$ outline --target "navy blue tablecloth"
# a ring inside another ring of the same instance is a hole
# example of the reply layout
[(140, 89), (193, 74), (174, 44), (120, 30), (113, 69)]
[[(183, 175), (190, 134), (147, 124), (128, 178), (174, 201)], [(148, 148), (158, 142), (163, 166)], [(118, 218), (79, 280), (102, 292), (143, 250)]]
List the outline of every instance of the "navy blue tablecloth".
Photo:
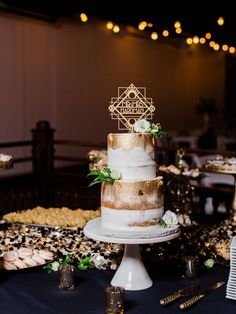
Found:
[[(50, 275), (45, 270), (39, 269), (39, 270), (20, 272), (0, 272), (0, 314), (76, 314), (80, 313), (87, 314), (105, 314), (104, 289), (109, 286), (114, 273), (112, 272), (100, 270), (80, 271), (76, 271), (76, 288), (72, 291), (62, 291), (57, 287), (58, 283), (57, 272)], [(182, 279), (178, 272), (162, 269), (161, 265), (157, 265), (148, 270), (154, 283), (151, 288), (139, 291), (125, 291), (125, 313), (132, 314), (154, 314), (159, 313), (172, 314), (181, 313), (178, 307), (179, 303), (184, 302), (185, 298), (177, 301), (165, 308), (161, 307), (159, 303), (160, 298), (190, 283), (190, 281)], [(226, 284), (207, 296), (191, 309), (187, 313), (200, 314), (209, 313), (220, 314), (224, 313), (231, 314), (236, 314), (236, 301), (226, 299)], [(214, 266), (212, 269), (203, 271), (194, 281), (203, 289), (216, 282), (223, 280), (227, 281), (229, 272), (229, 268), (222, 266)]]

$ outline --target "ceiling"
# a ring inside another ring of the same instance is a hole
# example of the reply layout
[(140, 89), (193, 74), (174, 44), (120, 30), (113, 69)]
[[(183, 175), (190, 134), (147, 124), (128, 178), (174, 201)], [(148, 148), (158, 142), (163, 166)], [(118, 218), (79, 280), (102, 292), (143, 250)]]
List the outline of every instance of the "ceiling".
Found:
[[(220, 43), (227, 43), (232, 45), (236, 45), (236, 14), (231, 1), (225, 0), (218, 4), (214, 1), (205, 0), (191, 1), (173, 1), (167, 0), (163, 1), (155, 0), (119, 0), (115, 1), (99, 0), (59, 0), (55, 1), (45, 0), (2, 0), (0, 3), (0, 10), (7, 11), (18, 14), (22, 14), (44, 19), (53, 22), (57, 21), (62, 16), (71, 16), (82, 11), (94, 17), (113, 21), (120, 24), (137, 26), (140, 21), (145, 21), (153, 23), (153, 30), (173, 29), (173, 25), (176, 20), (180, 20), (183, 31), (182, 36), (185, 37), (193, 35), (203, 36), (207, 32), (211, 32), (214, 40)], [(217, 18), (222, 15), (226, 23), (222, 26), (217, 25)]]

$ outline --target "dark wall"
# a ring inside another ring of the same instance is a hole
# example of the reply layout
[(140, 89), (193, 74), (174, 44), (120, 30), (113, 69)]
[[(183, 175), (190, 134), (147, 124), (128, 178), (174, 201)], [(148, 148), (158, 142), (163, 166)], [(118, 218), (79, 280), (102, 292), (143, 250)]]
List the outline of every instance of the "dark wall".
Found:
[(224, 109), (225, 120), (228, 121), (229, 125), (228, 125), (231, 130), (232, 131), (236, 131), (236, 57), (234, 56), (228, 55), (226, 58), (226, 68), (225, 89), (225, 111)]

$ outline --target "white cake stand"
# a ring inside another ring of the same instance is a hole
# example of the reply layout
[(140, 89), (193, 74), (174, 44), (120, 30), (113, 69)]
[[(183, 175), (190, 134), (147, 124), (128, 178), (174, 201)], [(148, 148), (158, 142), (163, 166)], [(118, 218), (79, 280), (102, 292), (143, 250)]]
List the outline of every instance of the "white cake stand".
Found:
[(147, 272), (145, 267), (141, 259), (139, 249), (139, 244), (158, 243), (172, 240), (180, 235), (180, 230), (178, 226), (170, 228), (165, 228), (157, 226), (150, 227), (149, 231), (141, 232), (135, 231), (129, 232), (110, 229), (102, 227), (101, 222), (101, 217), (89, 221), (84, 228), (84, 233), (86, 236), (95, 240), (112, 243), (116, 243), (125, 244), (124, 254), (120, 265), (115, 274), (111, 282), (111, 286), (120, 286), (127, 290), (142, 290), (151, 287), (153, 283)]

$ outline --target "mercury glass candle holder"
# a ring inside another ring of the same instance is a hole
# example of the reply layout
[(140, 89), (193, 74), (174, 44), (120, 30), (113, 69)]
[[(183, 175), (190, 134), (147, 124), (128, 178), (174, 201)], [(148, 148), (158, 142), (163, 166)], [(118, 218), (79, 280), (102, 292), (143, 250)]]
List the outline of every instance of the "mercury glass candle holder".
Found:
[(116, 286), (110, 286), (105, 289), (105, 297), (106, 309), (105, 313), (108, 314), (124, 314), (124, 288)]
[(186, 256), (183, 258), (184, 266), (184, 272), (183, 277), (186, 279), (195, 279), (197, 277), (199, 264), (199, 260), (197, 256)]
[(73, 290), (74, 288), (74, 279), (75, 267), (74, 265), (66, 264), (61, 264), (59, 267), (58, 271), (59, 275), (59, 288), (62, 290)]

